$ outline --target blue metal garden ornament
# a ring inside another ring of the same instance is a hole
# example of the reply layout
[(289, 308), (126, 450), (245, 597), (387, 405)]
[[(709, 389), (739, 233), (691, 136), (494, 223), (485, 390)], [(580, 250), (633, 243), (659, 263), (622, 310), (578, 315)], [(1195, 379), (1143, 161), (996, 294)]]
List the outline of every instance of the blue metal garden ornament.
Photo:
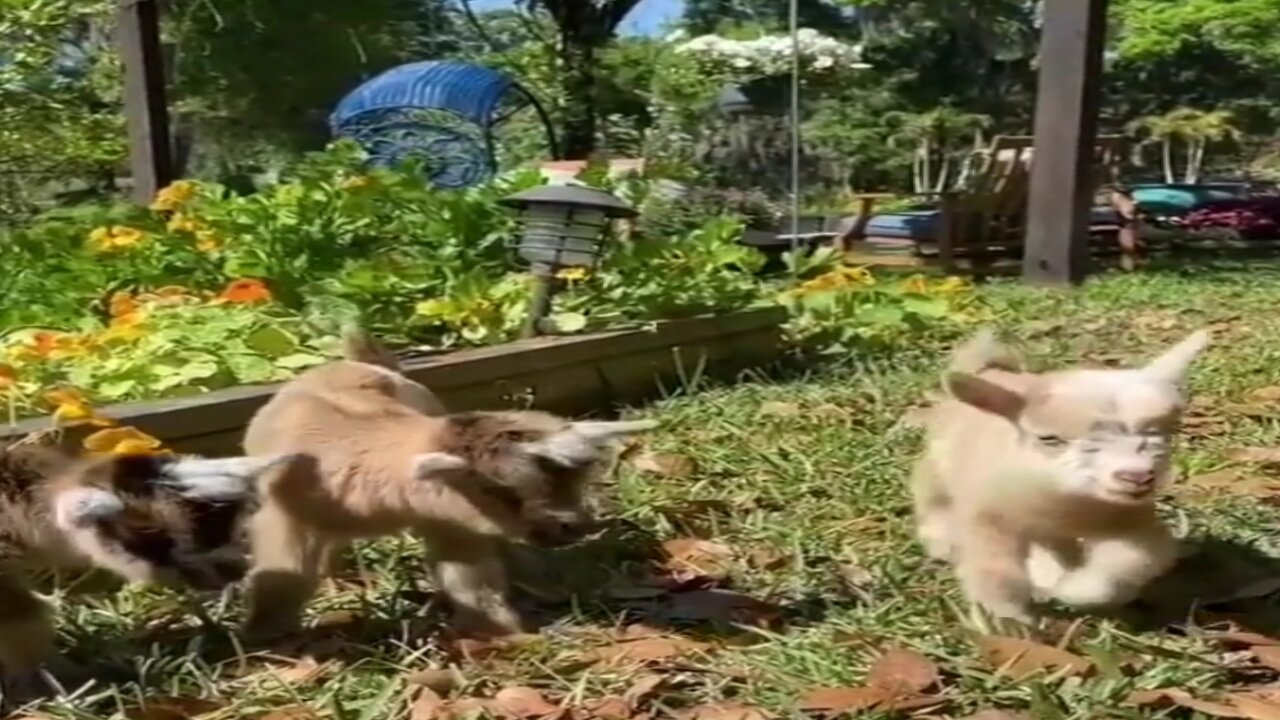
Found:
[(385, 166), (412, 159), (421, 160), (427, 181), (439, 188), (465, 188), (490, 179), (497, 171), (492, 130), (519, 110), (532, 106), (546, 129), (552, 156), (556, 156), (554, 133), (543, 108), (529, 92), (507, 76), (486, 67), (454, 61), (424, 61), (397, 66), (363, 83), (340, 101), (328, 120), (333, 136), (353, 139), (365, 149), (372, 165)]

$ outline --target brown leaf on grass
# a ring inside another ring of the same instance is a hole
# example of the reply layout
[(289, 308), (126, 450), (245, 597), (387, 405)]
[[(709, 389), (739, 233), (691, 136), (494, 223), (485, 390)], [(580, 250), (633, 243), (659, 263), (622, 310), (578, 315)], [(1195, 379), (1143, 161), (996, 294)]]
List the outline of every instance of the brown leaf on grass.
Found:
[(1221, 410), (1228, 415), (1235, 415), (1253, 418), (1262, 419), (1274, 417), (1280, 409), (1272, 405), (1266, 404), (1240, 403), (1226, 403), (1221, 406)]
[(287, 661), (283, 664), (271, 666), (261, 672), (255, 673), (244, 679), (250, 681), (268, 677), (276, 682), (291, 686), (302, 685), (316, 682), (336, 670), (339, 664), (334, 661), (318, 662), (313, 656), (308, 656), (298, 659), (272, 656), (276, 659)]
[(505, 715), (518, 718), (533, 718), (544, 717), (558, 713), (562, 710), (560, 706), (549, 702), (540, 692), (532, 688), (520, 686), (503, 688), (494, 695), (491, 705), (497, 710)]
[(1280, 462), (1280, 448), (1272, 447), (1250, 447), (1232, 450), (1227, 455), (1228, 459), (1237, 462), (1264, 465), (1274, 465)]
[(698, 470), (698, 465), (695, 459), (685, 455), (670, 453), (658, 453), (647, 451), (636, 454), (630, 460), (632, 465), (637, 471), (656, 474), (674, 478), (684, 478), (695, 474)]
[(448, 716), (448, 704), (441, 695), (428, 686), (422, 686), (418, 691), (410, 707), (409, 720), (440, 720)]
[(422, 686), (442, 695), (447, 695), (464, 682), (464, 676), (455, 668), (430, 668), (409, 674), (404, 678), (408, 684)]
[(867, 680), (869, 685), (887, 688), (900, 694), (921, 693), (938, 684), (941, 680), (937, 665), (921, 654), (905, 648), (891, 648), (874, 662), (869, 672)]
[(1082, 676), (1094, 670), (1094, 664), (1089, 660), (1066, 650), (1045, 645), (1026, 639), (1002, 636), (985, 636), (978, 639), (977, 643), (988, 660), (1001, 674), (1014, 678), (1020, 678), (1039, 671), (1064, 672), (1069, 675)]
[(611, 665), (619, 665), (642, 664), (675, 658), (712, 649), (709, 644), (678, 637), (644, 637), (594, 649), (580, 656), (583, 660), (594, 664)]
[(763, 708), (736, 703), (716, 703), (695, 706), (680, 711), (674, 715), (680, 720), (772, 720), (778, 716)]
[(789, 558), (786, 554), (770, 548), (757, 548), (750, 551), (747, 555), (747, 561), (750, 566), (756, 569), (768, 571), (778, 569), (785, 566), (789, 562)]
[(1227, 629), (1221, 630), (1207, 629), (1197, 635), (1201, 638), (1221, 643), (1225, 645), (1237, 647), (1270, 646), (1280, 645), (1280, 639), (1251, 631), (1234, 623), (1229, 623)]
[(308, 706), (302, 705), (292, 705), (275, 709), (257, 717), (256, 720), (319, 720), (320, 716), (315, 710)]
[(1280, 720), (1280, 702), (1273, 697), (1252, 693), (1231, 694), (1228, 698), (1242, 714), (1238, 716), (1255, 720)]
[(617, 696), (608, 696), (586, 703), (582, 708), (589, 716), (603, 720), (627, 720), (635, 714), (632, 707), (624, 698)]
[(1032, 720), (1030, 716), (1024, 713), (997, 709), (986, 709), (966, 717), (960, 720)]
[(695, 538), (678, 538), (662, 542), (662, 548), (667, 557), (663, 567), (674, 576), (685, 579), (704, 577), (722, 579), (727, 576), (734, 556), (733, 550), (724, 544)]
[(628, 689), (624, 691), (623, 698), (633, 708), (644, 702), (651, 695), (666, 681), (666, 677), (658, 674), (645, 674), (636, 679)]
[(1172, 688), (1154, 690), (1138, 691), (1130, 694), (1123, 704), (1138, 707), (1168, 707), (1175, 706), (1187, 708), (1214, 717), (1239, 718), (1244, 717), (1235, 707), (1221, 703), (1207, 701), (1196, 698), (1184, 690)]
[(187, 720), (218, 711), (225, 707), (225, 703), (203, 698), (172, 696), (159, 696), (144, 699), (140, 705), (125, 709), (123, 714), (129, 720)]
[(1269, 386), (1255, 389), (1249, 392), (1246, 397), (1247, 402), (1258, 404), (1269, 403), (1280, 403), (1280, 386)]
[(450, 645), (452, 652), (468, 661), (473, 662), (500, 655), (523, 646), (536, 643), (541, 641), (541, 636), (536, 634), (519, 634), (501, 637), (485, 638), (474, 638), (464, 637), (455, 639)]
[(836, 714), (852, 713), (871, 709), (892, 698), (896, 694), (890, 688), (873, 687), (820, 688), (809, 691), (799, 701), (796, 707), (803, 711)]

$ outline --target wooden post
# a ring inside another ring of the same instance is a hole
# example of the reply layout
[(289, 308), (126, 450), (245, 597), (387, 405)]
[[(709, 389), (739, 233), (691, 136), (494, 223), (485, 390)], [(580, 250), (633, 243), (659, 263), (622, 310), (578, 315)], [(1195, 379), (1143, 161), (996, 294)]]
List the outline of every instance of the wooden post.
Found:
[(173, 179), (172, 149), (165, 86), (165, 71), (160, 41), (158, 0), (119, 0), (117, 15), (118, 43), (124, 66), (124, 100), (130, 155), (130, 165), (133, 185), (132, 198), (141, 205), (150, 203), (158, 190), (168, 185)]
[(1039, 74), (1034, 132), (1034, 145), (1023, 270), (1024, 280), (1042, 284), (1074, 284), (1082, 281), (1087, 273), (1089, 216), (1093, 192), (1091, 173), (1095, 145), (1108, 0), (1046, 0), (1039, 58)]

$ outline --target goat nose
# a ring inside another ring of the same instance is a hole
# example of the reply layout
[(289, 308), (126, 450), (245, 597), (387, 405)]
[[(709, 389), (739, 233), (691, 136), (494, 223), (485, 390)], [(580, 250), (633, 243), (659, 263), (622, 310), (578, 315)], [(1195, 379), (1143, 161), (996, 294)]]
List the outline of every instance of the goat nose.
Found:
[(1124, 483), (1137, 486), (1143, 486), (1152, 484), (1155, 479), (1155, 474), (1150, 470), (1121, 470), (1114, 473), (1115, 479)]

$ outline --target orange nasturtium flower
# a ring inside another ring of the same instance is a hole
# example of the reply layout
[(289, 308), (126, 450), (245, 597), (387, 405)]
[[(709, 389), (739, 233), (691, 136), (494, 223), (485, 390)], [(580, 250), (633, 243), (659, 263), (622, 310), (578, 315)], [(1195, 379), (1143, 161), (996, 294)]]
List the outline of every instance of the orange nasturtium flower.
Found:
[(273, 298), (271, 292), (261, 280), (255, 279), (240, 279), (230, 282), (225, 289), (219, 294), (218, 298), (223, 301), (228, 302), (249, 304), (270, 302)]
[(140, 309), (138, 303), (132, 294), (127, 291), (117, 291), (110, 296), (108, 303), (109, 313), (112, 318), (116, 318), (130, 315), (136, 312)]
[(85, 449), (93, 453), (103, 453), (115, 455), (169, 455), (171, 451), (164, 449), (160, 440), (131, 426), (121, 426), (97, 431), (83, 439), (82, 444)]
[(10, 390), (16, 386), (18, 379), (17, 371), (11, 365), (0, 363), (0, 391)]
[(116, 424), (114, 420), (98, 415), (83, 394), (74, 388), (61, 388), (49, 391), (44, 394), (44, 399), (55, 407), (53, 418), (56, 425), (72, 425), (80, 423), (99, 426), (108, 426)]

